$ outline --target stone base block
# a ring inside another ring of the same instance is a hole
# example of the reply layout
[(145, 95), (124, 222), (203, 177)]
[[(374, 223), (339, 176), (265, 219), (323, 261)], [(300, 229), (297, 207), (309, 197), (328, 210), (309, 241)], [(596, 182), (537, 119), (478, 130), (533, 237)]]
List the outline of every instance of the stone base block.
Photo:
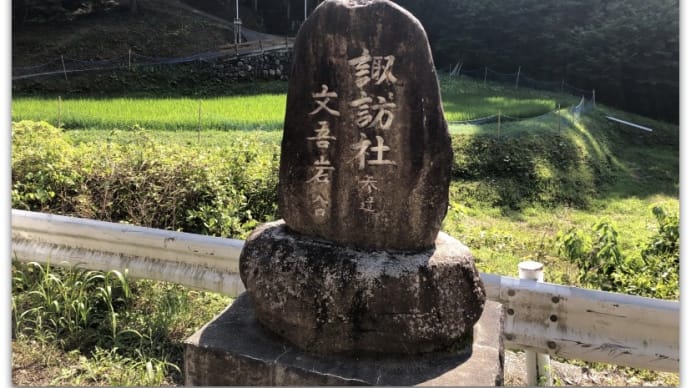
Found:
[(304, 352), (287, 341), (264, 329), (255, 318), (253, 305), (245, 292), (225, 311), (185, 341), (185, 384), (189, 386), (280, 386), (291, 385), (295, 386), (366, 385), (408, 386), (415, 385), (446, 386), (499, 386), (503, 384), (504, 351), (502, 338), (503, 312), (500, 304), (488, 301), (480, 319), (474, 327), (474, 341), (472, 347), (460, 352), (430, 353), (413, 356), (368, 355), (362, 356), (315, 355)]
[(485, 290), (469, 249), (457, 240), (442, 232), (438, 234), (434, 247), (420, 252), (398, 252), (361, 250), (298, 234), (290, 230), (283, 221), (261, 225), (247, 238), (240, 257), (240, 275), (253, 304), (258, 321), (265, 327), (308, 352), (319, 354), (360, 354), (364, 353), (411, 354), (465, 349), (472, 341), (472, 327), (480, 317), (485, 300)]

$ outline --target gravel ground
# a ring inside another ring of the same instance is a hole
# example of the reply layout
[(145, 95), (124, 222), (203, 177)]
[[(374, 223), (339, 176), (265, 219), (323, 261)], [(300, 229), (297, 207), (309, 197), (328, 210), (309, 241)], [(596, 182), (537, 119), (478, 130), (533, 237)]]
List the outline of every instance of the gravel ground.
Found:
[[(612, 368), (600, 371), (584, 366), (579, 366), (551, 360), (551, 364), (553, 380), (554, 385), (559, 386), (668, 386), (667, 380), (673, 380), (675, 375), (677, 381), (677, 374), (665, 373), (659, 373), (654, 381), (645, 381), (637, 377), (626, 375), (616, 368)], [(505, 386), (526, 386), (525, 353), (520, 351), (516, 352), (512, 351), (505, 351), (505, 367), (504, 372)]]

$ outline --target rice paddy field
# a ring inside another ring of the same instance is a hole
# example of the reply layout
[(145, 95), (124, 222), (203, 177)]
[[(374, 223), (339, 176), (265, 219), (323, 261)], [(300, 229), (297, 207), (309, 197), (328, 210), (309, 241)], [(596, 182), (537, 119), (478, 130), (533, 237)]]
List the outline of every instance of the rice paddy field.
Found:
[[(52, 98), (22, 97), (14, 98), (12, 104), (12, 120), (42, 120), (65, 129), (95, 129), (106, 130), (131, 128), (135, 126), (153, 130), (281, 130), (285, 114), (286, 94), (267, 94), (249, 95), (245, 94), (201, 99), (185, 98), (130, 98), (124, 97), (102, 98)], [(443, 77), (441, 87), (445, 114), (452, 127), (454, 123), (500, 114), (510, 117), (523, 118), (541, 115), (554, 110), (560, 105), (564, 107), (578, 102), (577, 97), (526, 89), (513, 89), (493, 84), (486, 85), (469, 79)]]

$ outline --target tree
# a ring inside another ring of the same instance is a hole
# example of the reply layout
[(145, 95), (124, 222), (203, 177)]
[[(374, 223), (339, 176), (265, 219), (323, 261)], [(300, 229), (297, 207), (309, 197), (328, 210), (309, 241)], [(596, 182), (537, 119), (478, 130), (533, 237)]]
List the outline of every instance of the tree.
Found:
[(420, 19), (428, 34), (437, 67), (446, 68), (461, 60), (465, 69), (489, 67), (498, 71), (512, 73), (521, 65), (523, 73), (540, 80), (557, 81), (564, 80), (582, 89), (597, 89), (597, 100), (641, 114), (672, 121), (678, 121), (679, 81), (679, 0), (560, 0), (556, 2), (545, 2), (541, 0), (512, 0), (508, 2), (497, 0), (395, 0)]

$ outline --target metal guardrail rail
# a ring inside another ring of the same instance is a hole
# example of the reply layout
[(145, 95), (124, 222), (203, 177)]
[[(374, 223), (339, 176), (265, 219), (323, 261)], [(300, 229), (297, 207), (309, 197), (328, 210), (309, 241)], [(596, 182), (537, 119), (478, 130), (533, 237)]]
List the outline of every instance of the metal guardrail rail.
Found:
[[(678, 302), (590, 290), (482, 273), (488, 299), (503, 303), (506, 312), (503, 336), (507, 347), (531, 350), (565, 358), (608, 363), (645, 369), (679, 372), (679, 344), (680, 306)], [(243, 241), (134, 226), (17, 210), (12, 209), (12, 250), (15, 260), (67, 265), (79, 265), (87, 269), (128, 271), (132, 277), (173, 282), (194, 288), (236, 296), (245, 290), (237, 273)]]

